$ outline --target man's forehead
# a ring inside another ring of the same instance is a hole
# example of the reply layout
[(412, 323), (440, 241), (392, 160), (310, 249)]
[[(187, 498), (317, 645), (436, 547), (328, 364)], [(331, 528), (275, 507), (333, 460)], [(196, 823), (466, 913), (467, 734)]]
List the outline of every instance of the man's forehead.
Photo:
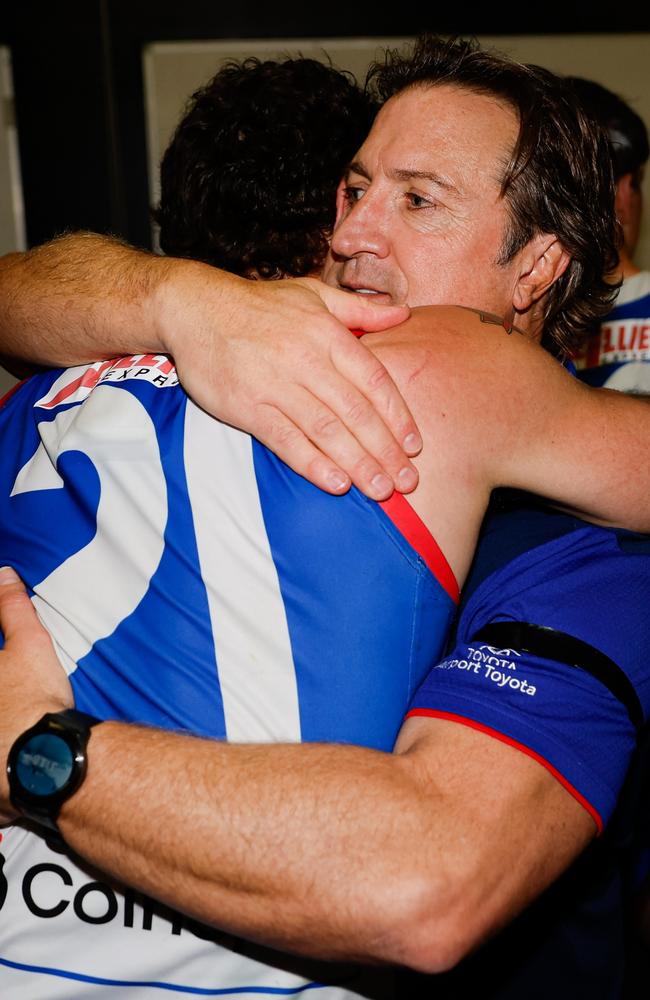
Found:
[(489, 92), (478, 89), (450, 83), (418, 83), (407, 88), (388, 99), (378, 113), (371, 131), (380, 126), (387, 115), (398, 108), (398, 115), (403, 115), (406, 108), (421, 116), (423, 121), (429, 120), (432, 111), (443, 118), (449, 116), (458, 121), (458, 116), (501, 119), (512, 127), (518, 122), (518, 115), (515, 109), (507, 100)]
[(389, 157), (391, 169), (409, 173), (435, 173), (449, 186), (457, 186), (457, 172), (465, 173), (469, 168), (488, 169), (493, 165), (498, 175), (511, 156), (519, 132), (519, 121), (514, 109), (494, 96), (448, 84), (414, 86), (391, 98), (381, 109), (357, 159), (367, 172), (371, 167), (370, 160), (376, 155)]

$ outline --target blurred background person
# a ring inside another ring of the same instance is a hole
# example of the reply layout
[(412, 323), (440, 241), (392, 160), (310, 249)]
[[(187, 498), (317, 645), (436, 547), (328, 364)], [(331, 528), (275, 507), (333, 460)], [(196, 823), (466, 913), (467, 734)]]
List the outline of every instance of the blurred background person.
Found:
[(650, 153), (647, 128), (640, 116), (620, 97), (600, 84), (583, 78), (573, 77), (570, 81), (589, 111), (607, 131), (610, 140), (616, 185), (616, 212), (622, 231), (618, 270), (612, 276), (612, 281), (623, 281), (612, 311), (604, 319), (599, 330), (588, 339), (576, 360), (580, 378), (587, 383), (635, 393), (650, 394), (650, 271), (640, 270), (633, 260), (640, 233), (643, 205), (641, 186), (646, 163)]

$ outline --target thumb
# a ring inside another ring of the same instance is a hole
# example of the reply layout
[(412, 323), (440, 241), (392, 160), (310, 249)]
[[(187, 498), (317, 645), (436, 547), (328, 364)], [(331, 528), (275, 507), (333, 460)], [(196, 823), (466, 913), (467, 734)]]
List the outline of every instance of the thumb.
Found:
[(28, 629), (32, 632), (40, 627), (35, 612), (24, 585), (14, 570), (9, 567), (1, 567), (0, 572), (0, 629), (4, 635), (6, 643), (18, 640), (23, 631)]
[(361, 329), (368, 332), (384, 330), (406, 321), (411, 313), (407, 306), (382, 304), (374, 301), (371, 296), (350, 293), (321, 284), (316, 290), (331, 313), (342, 323), (350, 329)]

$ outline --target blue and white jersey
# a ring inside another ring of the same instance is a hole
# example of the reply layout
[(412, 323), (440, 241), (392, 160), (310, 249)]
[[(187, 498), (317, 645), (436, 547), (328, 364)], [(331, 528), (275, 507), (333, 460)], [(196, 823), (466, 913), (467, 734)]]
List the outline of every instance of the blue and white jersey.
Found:
[[(101, 717), (139, 722), (235, 741), (339, 741), (390, 750), (414, 692), (440, 653), (454, 609), (455, 584), (442, 554), (402, 497), (382, 508), (353, 490), (345, 497), (328, 497), (302, 479), (250, 437), (212, 419), (187, 399), (167, 358), (140, 356), (32, 377), (0, 409), (0, 560), (15, 567), (26, 581), (72, 683), (78, 708)], [(358, 995), (363, 989), (355, 971), (318, 967), (211, 933), (88, 870), (18, 825), (4, 832), (0, 850), (0, 992), (13, 1000), (67, 1000), (99, 996), (159, 997), (170, 991), (193, 996), (317, 995), (330, 1000)]]
[(612, 311), (604, 318), (597, 334), (590, 338), (576, 360), (579, 378), (588, 384), (633, 393), (650, 394), (650, 272), (644, 271), (626, 279), (620, 289)]

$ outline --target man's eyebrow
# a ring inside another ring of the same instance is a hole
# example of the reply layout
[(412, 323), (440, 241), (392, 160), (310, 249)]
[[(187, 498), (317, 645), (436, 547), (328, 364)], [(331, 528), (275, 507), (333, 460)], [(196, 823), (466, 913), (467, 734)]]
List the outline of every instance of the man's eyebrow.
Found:
[(396, 168), (389, 171), (389, 176), (399, 181), (422, 180), (426, 180), (431, 182), (451, 193), (456, 194), (460, 194), (458, 187), (450, 180), (433, 171), (427, 171), (411, 169), (400, 169)]
[(347, 179), (351, 173), (357, 174), (370, 182), (371, 178), (369, 172), (360, 161), (354, 161), (348, 165), (343, 176)]
[[(433, 183), (450, 193), (457, 195), (461, 193), (458, 187), (450, 180), (433, 171), (429, 171), (404, 168), (395, 168), (387, 171), (389, 177), (398, 181), (407, 182), (413, 180), (425, 180)], [(352, 172), (369, 181), (372, 179), (369, 172), (360, 161), (353, 161), (347, 168), (344, 175), (346, 180)]]

